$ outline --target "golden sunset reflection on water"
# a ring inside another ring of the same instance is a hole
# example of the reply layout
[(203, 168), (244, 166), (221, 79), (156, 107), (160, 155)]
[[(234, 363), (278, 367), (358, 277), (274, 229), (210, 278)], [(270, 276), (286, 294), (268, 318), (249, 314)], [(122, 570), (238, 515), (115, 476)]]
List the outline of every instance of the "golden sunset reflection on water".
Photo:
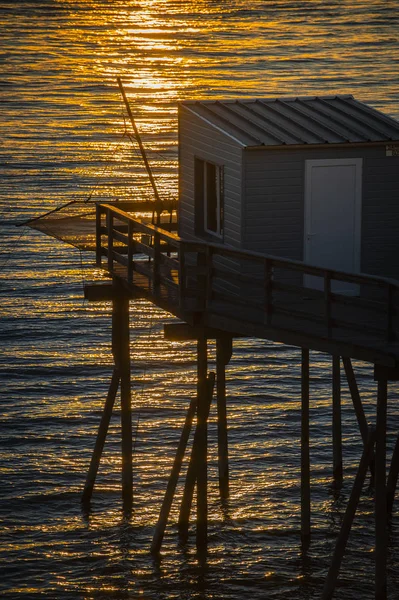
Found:
[[(1, 241), (8, 260), (1, 262), (2, 418), (0, 457), (2, 530), (0, 555), (5, 565), (1, 583), (11, 599), (26, 598), (109, 600), (116, 598), (235, 600), (250, 597), (254, 600), (318, 597), (363, 447), (346, 382), (342, 379), (345, 487), (338, 496), (332, 485), (331, 420), (331, 360), (326, 354), (311, 353), (311, 409), (312, 544), (306, 560), (300, 550), (300, 350), (251, 338), (235, 340), (232, 360), (227, 368), (230, 477), (230, 501), (221, 503), (218, 489), (216, 404), (212, 404), (209, 423), (209, 553), (204, 564), (196, 554), (193, 526), (186, 546), (180, 544), (177, 527), (184, 482), (179, 482), (159, 562), (150, 558), (149, 549), (188, 406), (196, 388), (195, 343), (166, 342), (162, 328), (169, 315), (142, 300), (132, 303), (130, 346), (133, 384), (134, 510), (130, 520), (122, 513), (121, 488), (120, 405), (118, 397), (102, 457), (90, 512), (81, 511), (80, 499), (113, 368), (110, 303), (89, 304), (83, 297), (83, 283), (103, 280), (103, 273), (93, 267), (93, 258), (40, 233), (14, 227), (16, 223), (74, 199), (106, 200), (153, 198), (137, 147), (123, 134), (129, 127), (115, 79), (121, 75), (163, 199), (177, 196), (177, 102), (188, 99), (265, 97), (349, 93), (398, 118), (397, 1), (321, 2), (276, 2), (144, 0), (25, 2), (6, 2), (1, 12), (3, 63), (2, 163), (4, 171), (0, 193), (3, 235)], [(359, 600), (373, 597), (373, 498), (365, 486), (336, 600)], [(370, 365), (355, 363), (368, 421), (374, 419), (376, 390)], [(393, 594), (398, 591), (398, 523), (395, 514), (391, 524), (390, 572)], [(388, 444), (391, 449), (399, 426), (396, 410), (397, 388), (392, 387), (390, 402), (392, 418)], [(211, 344), (209, 369), (215, 371), (215, 346)], [(189, 455), (182, 461), (185, 475)]]

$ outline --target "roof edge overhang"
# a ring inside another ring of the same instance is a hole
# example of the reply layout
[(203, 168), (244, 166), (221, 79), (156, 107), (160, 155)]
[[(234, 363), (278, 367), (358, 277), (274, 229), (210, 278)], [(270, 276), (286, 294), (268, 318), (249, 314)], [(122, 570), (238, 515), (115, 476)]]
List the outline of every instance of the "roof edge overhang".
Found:
[[(253, 101), (255, 99), (260, 99), (264, 101), (274, 101), (279, 99), (287, 101), (304, 100), (316, 100), (317, 98), (328, 99), (342, 98), (343, 99), (355, 99), (352, 94), (331, 94), (329, 95), (282, 96), (268, 96), (262, 97), (257, 96), (243, 97), (239, 99), (243, 102)], [(183, 106), (185, 107), (199, 103), (210, 104), (214, 104), (220, 101), (220, 99), (204, 98), (205, 99), (187, 100), (178, 101), (178, 106)], [(237, 98), (226, 98), (221, 101), (227, 104), (234, 104), (237, 100)]]
[(179, 103), (179, 107), (190, 113), (214, 129), (218, 131), (227, 137), (231, 139), (236, 143), (243, 149), (248, 147), (247, 145), (236, 137), (214, 123), (205, 117), (199, 114), (188, 106), (182, 103)]
[(249, 151), (268, 150), (278, 151), (303, 149), (336, 148), (361, 147), (367, 147), (386, 146), (390, 144), (399, 144), (399, 139), (390, 139), (388, 140), (377, 141), (359, 142), (321, 143), (305, 144), (263, 145), (253, 145), (255, 146), (244, 145), (244, 149)]

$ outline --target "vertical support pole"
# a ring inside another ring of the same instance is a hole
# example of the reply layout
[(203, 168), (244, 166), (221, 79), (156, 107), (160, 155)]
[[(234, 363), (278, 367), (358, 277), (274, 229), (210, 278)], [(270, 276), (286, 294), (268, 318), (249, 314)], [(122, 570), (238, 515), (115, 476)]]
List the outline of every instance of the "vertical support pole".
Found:
[(115, 364), (120, 373), (121, 417), (121, 424), (122, 440), (121, 444), (122, 454), (122, 498), (124, 511), (128, 513), (131, 511), (133, 498), (132, 447), (132, 425), (131, 402), (130, 361), (129, 336), (129, 299), (120, 283), (114, 278), (114, 284), (115, 290), (113, 302), (112, 329), (112, 341)]
[(301, 536), (302, 548), (306, 551), (310, 542), (310, 520), (311, 508), (310, 503), (310, 466), (309, 443), (309, 350), (306, 348), (302, 348), (301, 379), (301, 473)]
[(216, 380), (217, 402), (217, 410), (218, 420), (217, 424), (218, 436), (218, 459), (219, 485), (220, 495), (222, 499), (228, 498), (229, 494), (228, 446), (227, 420), (226, 397), (226, 382), (225, 367), (228, 363), (231, 356), (232, 348), (232, 338), (216, 338)]
[(375, 596), (376, 600), (386, 600), (387, 596), (386, 565), (387, 559), (387, 508), (386, 485), (386, 433), (387, 411), (387, 379), (378, 379), (377, 407), (376, 428), (375, 473), (375, 584)]
[(119, 373), (115, 367), (112, 377), (105, 405), (101, 419), (95, 444), (90, 464), (82, 497), (82, 503), (86, 504), (90, 502), (101, 457), (111, 417), (115, 399), (118, 390), (119, 382)]
[(203, 337), (198, 339), (197, 344), (197, 437), (196, 435), (197, 450), (196, 454), (197, 462), (197, 519), (196, 542), (198, 550), (206, 549), (207, 541), (207, 515), (208, 511), (207, 500), (207, 418), (208, 408), (207, 379), (207, 339)]
[[(180, 537), (184, 540), (186, 540), (188, 536), (189, 519), (198, 472), (198, 436), (201, 435), (197, 427), (195, 432), (190, 459), (187, 472), (180, 511), (178, 524)], [(212, 399), (215, 380), (215, 373), (210, 373), (207, 379), (207, 398), (206, 413), (204, 416), (208, 419), (210, 407)]]
[(333, 441), (333, 475), (335, 484), (338, 488), (342, 486), (343, 471), (342, 456), (342, 438), (341, 415), (341, 395), (340, 372), (340, 357), (336, 355), (333, 355), (332, 364), (332, 395), (333, 415), (332, 419)]

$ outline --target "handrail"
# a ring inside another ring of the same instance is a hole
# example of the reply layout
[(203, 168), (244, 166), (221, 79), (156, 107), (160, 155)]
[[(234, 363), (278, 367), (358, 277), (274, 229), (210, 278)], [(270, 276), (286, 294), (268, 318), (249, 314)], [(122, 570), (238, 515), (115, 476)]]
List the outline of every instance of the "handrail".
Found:
[(203, 244), (217, 251), (222, 255), (237, 258), (252, 258), (256, 259), (260, 262), (266, 259), (270, 260), (274, 266), (281, 268), (285, 267), (312, 275), (323, 277), (327, 270), (330, 274), (331, 279), (354, 283), (364, 283), (375, 284), (381, 283), (393, 285), (399, 289), (399, 281), (384, 277), (365, 274), (361, 273), (357, 274), (310, 265), (298, 260), (282, 258), (277, 256), (261, 253), (249, 250), (239, 250), (227, 247), (220, 244), (213, 243), (209, 244)]
[(108, 211), (117, 215), (120, 220), (127, 223), (131, 222), (140, 225), (140, 232), (152, 234), (158, 233), (162, 236), (160, 237), (171, 240), (172, 242), (183, 241), (178, 235), (172, 232), (168, 232), (160, 226), (149, 223), (145, 223), (139, 219), (133, 217), (122, 210), (112, 205), (108, 204), (97, 204), (97, 209), (100, 213), (104, 214)]
[[(368, 328), (369, 333), (375, 335), (380, 331), (385, 342), (396, 339), (398, 324), (399, 281), (383, 277), (345, 272), (306, 264), (300, 261), (268, 255), (253, 251), (230, 248), (221, 244), (185, 239), (156, 225), (141, 220), (110, 204), (98, 204), (96, 217), (97, 263), (100, 267), (102, 256), (107, 256), (109, 272), (115, 272), (115, 263), (127, 268), (126, 275), (128, 282), (133, 283), (137, 273), (147, 278), (149, 296), (158, 299), (166, 295), (173, 306), (177, 306), (183, 314), (206, 311), (216, 311), (218, 294), (232, 314), (242, 312), (242, 289), (249, 296), (253, 292), (255, 304), (263, 307), (263, 324), (269, 327), (276, 326), (277, 318), (289, 315), (293, 318), (303, 322), (309, 331), (315, 322), (324, 324), (324, 337), (333, 338), (339, 328), (355, 334), (364, 330), (369, 318), (376, 322)], [(321, 279), (321, 289), (317, 291), (295, 283), (285, 283), (280, 272), (313, 276)], [(336, 291), (334, 281), (354, 284), (361, 292), (360, 297), (352, 298), (346, 303), (346, 294)], [(307, 311), (295, 304), (306, 296), (309, 289)], [(236, 265), (237, 276), (234, 282), (234, 270), (226, 264), (226, 258)], [(232, 285), (241, 290), (241, 295), (230, 291)], [(367, 296), (363, 292), (371, 287), (375, 291)], [(293, 304), (287, 308), (287, 297), (292, 297)], [(363, 311), (363, 321), (359, 322), (358, 311)], [(241, 274), (246, 265), (250, 265), (249, 272)], [(312, 313), (316, 305), (321, 314)], [(105, 224), (101, 218), (106, 215)]]
[(121, 219), (128, 223), (130, 221), (140, 225), (140, 230), (144, 233), (159, 233), (163, 239), (167, 238), (171, 241), (186, 244), (193, 245), (204, 250), (208, 247), (222, 255), (227, 257), (238, 258), (253, 258), (258, 261), (262, 261), (266, 259), (272, 262), (275, 267), (292, 269), (311, 275), (324, 277), (325, 271), (329, 273), (331, 279), (352, 283), (377, 285), (380, 283), (385, 284), (389, 284), (399, 289), (399, 281), (390, 278), (359, 273), (357, 274), (310, 265), (298, 260), (278, 257), (274, 255), (266, 254), (250, 250), (239, 250), (221, 244), (196, 241), (189, 241), (172, 232), (168, 232), (160, 226), (154, 225), (149, 223), (145, 223), (114, 206), (109, 204), (99, 204), (97, 206), (111, 211), (118, 215)]

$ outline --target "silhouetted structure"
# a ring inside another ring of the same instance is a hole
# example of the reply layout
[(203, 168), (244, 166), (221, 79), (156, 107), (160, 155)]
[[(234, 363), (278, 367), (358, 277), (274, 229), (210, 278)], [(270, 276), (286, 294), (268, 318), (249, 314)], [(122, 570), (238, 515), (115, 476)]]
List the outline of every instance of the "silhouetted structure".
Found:
[[(197, 339), (198, 365), (197, 396), (191, 400), (153, 539), (152, 552), (159, 552), (195, 414), (196, 426), (179, 519), (180, 533), (186, 536), (195, 486), (197, 490), (197, 546), (201, 550), (207, 547), (207, 419), (215, 385), (218, 411), (218, 455), (221, 498), (228, 497), (228, 459), (225, 368), (231, 357), (234, 337), (245, 336), (273, 340), (302, 348), (301, 487), (301, 540), (305, 552), (311, 537), (309, 433), (309, 349), (326, 352), (332, 355), (332, 421), (333, 475), (338, 487), (343, 479), (340, 372), (343, 363), (364, 448), (323, 593), (323, 599), (331, 599), (350, 530), (368, 468), (375, 478), (376, 578), (376, 599), (386, 599), (387, 514), (392, 508), (399, 469), (399, 440), (386, 478), (387, 382), (399, 380), (399, 282), (375, 274), (398, 275), (397, 245), (399, 168), (396, 146), (386, 141), (399, 138), (399, 124), (347, 96), (343, 97), (266, 101), (182, 103), (180, 111), (180, 203), (157, 207), (157, 225), (132, 213), (152, 211), (152, 202), (98, 204), (89, 244), (84, 230), (74, 236), (76, 244), (96, 251), (96, 264), (112, 276), (112, 283), (85, 286), (86, 298), (113, 302), (113, 349), (115, 367), (82, 500), (89, 503), (115, 398), (120, 385), (122, 412), (122, 482), (124, 507), (130, 512), (132, 504), (132, 452), (129, 351), (129, 301), (143, 297), (177, 317), (177, 323), (165, 325), (165, 335), (172, 340)], [(376, 420), (372, 427), (366, 421), (352, 365), (351, 358), (373, 363), (378, 389)], [(315, 259), (311, 228), (325, 221), (325, 210), (333, 231), (326, 242), (340, 244), (342, 223), (349, 259), (345, 270), (336, 267), (328, 249), (318, 246)], [(72, 237), (71, 224), (49, 215), (47, 231), (62, 238)], [(216, 339), (216, 375), (207, 371), (207, 339)], [(332, 218), (331, 204), (336, 196), (340, 218)], [(351, 190), (341, 203), (344, 186)]]

